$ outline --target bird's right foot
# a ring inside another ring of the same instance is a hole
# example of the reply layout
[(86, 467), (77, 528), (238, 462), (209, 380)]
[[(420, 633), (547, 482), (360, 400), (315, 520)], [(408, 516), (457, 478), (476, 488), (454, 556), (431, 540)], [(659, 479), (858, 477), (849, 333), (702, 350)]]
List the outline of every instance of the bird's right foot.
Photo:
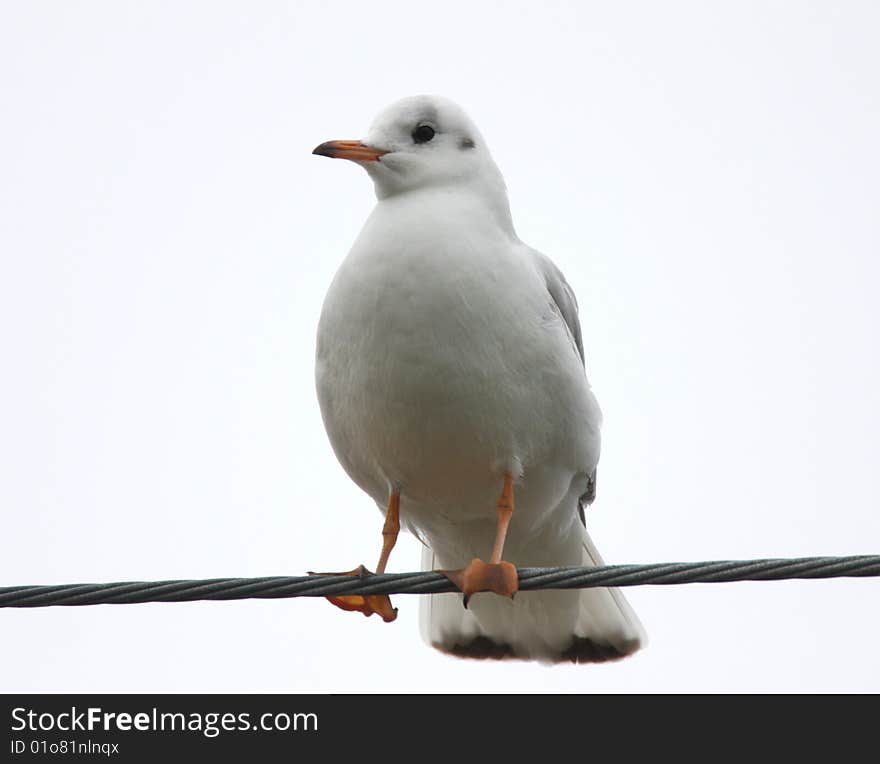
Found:
[[(378, 614), (387, 623), (394, 621), (397, 616), (397, 609), (393, 607), (390, 598), (387, 594), (378, 594), (362, 595), (356, 594), (354, 595), (330, 595), (325, 598), (336, 606), (343, 610), (351, 612), (359, 612), (368, 617), (373, 614)], [(357, 569), (346, 572), (315, 573), (310, 571), (309, 575), (357, 576), (362, 578), (373, 574), (361, 564)]]

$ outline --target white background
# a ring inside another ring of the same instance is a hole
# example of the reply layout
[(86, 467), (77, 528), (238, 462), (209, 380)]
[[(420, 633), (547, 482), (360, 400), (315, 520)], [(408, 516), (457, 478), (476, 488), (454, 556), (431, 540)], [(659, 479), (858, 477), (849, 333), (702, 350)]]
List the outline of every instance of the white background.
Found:
[[(376, 562), (382, 517), (338, 466), (324, 433), (313, 387), (314, 337), (323, 294), (374, 201), (370, 181), (356, 166), (309, 154), (324, 139), (361, 137), (377, 111), (400, 96), (433, 91), (460, 101), (478, 123), (507, 179), (518, 234), (558, 262), (579, 297), (590, 373), (606, 417), (598, 496), (588, 526), (608, 562), (637, 562), (880, 553), (878, 500), (880, 209), (880, 13), (871, 2), (408, 3), (6, 2), (0, 17), (0, 539), (0, 585), (294, 574)], [(652, 637), (643, 654), (609, 666), (565, 666), (457, 661), (425, 647), (417, 632), (417, 597), (396, 597), (401, 616), (391, 626), (311, 600), (0, 610), (0, 690), (121, 691), (729, 691), (880, 690), (880, 580), (641, 587), (627, 592)], [(406, 537), (392, 556), (393, 572), (418, 568), (418, 544)]]

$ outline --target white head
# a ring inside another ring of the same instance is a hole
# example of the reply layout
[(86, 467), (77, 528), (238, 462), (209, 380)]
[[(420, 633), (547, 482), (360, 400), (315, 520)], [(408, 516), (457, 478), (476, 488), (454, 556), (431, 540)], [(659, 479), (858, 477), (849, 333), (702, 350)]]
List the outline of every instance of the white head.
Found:
[(480, 133), (465, 112), (454, 102), (438, 96), (421, 95), (405, 98), (386, 108), (375, 120), (363, 141), (329, 141), (318, 146), (313, 153), (325, 156), (352, 160), (364, 167), (373, 179), (378, 199), (383, 199), (411, 191), (434, 187), (468, 186), (495, 204), (501, 202), (507, 207), (506, 190), (502, 176), (496, 166)]

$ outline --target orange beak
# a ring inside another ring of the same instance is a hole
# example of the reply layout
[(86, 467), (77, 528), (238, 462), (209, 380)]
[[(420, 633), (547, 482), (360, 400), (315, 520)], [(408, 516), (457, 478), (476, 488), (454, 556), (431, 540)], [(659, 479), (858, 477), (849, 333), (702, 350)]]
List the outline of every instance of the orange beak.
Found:
[(359, 162), (368, 161), (378, 161), (380, 157), (390, 152), (367, 146), (359, 141), (343, 140), (335, 140), (322, 143), (313, 150), (313, 154), (335, 158), (341, 158)]

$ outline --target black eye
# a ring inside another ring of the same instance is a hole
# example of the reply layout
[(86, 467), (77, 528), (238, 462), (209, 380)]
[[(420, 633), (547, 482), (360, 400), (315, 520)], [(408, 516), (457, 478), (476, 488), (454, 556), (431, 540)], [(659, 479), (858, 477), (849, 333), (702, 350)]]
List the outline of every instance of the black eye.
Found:
[(431, 141), (435, 135), (435, 129), (429, 125), (420, 125), (412, 132), (412, 137), (415, 143), (425, 143)]

